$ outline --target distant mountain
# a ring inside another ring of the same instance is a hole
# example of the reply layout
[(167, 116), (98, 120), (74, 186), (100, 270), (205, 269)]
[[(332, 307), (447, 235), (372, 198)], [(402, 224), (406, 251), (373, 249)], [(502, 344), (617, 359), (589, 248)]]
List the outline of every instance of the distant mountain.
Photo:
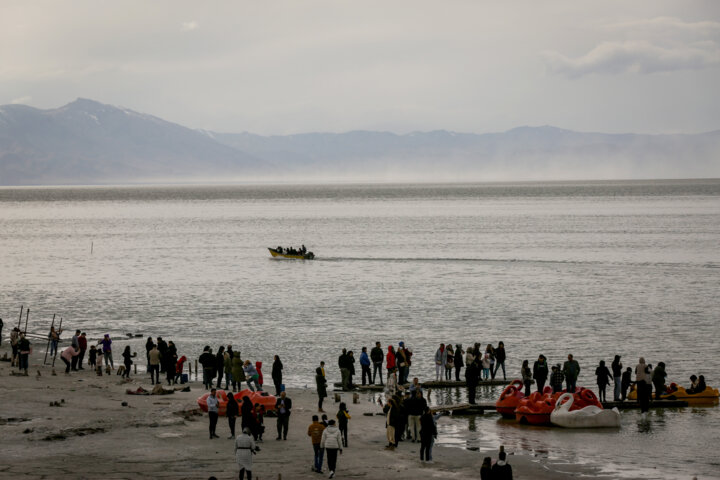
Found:
[(231, 134), (194, 130), (151, 116), (85, 99), (79, 99), (59, 109), (42, 110), (20, 105), (0, 106), (0, 185), (85, 184), (157, 182), (252, 181), (487, 181), (652, 178), (699, 178), (720, 177), (720, 131), (689, 135), (652, 135), (583, 133), (551, 127), (520, 127), (503, 133), (473, 134), (436, 131), (398, 135), (386, 132), (356, 131), (338, 134), (314, 133), (284, 136), (261, 136), (248, 133)]
[(79, 99), (58, 109), (41, 110), (21, 105), (7, 105), (0, 107), (0, 185), (84, 184), (211, 179), (230, 176), (256, 175), (265, 170), (265, 162), (228, 146), (216, 142), (203, 133), (151, 116), (85, 99)]

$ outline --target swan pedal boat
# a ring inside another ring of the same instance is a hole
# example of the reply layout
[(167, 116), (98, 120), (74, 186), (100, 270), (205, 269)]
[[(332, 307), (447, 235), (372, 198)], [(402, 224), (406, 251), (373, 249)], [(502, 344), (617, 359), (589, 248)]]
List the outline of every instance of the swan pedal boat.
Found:
[[(696, 393), (689, 393), (684, 387), (671, 384), (671, 387), (675, 386), (676, 390), (671, 391), (661, 395), (660, 400), (678, 400), (687, 402), (690, 405), (715, 405), (719, 403), (720, 399), (720, 391), (715, 388), (707, 387), (702, 392)], [(627, 398), (629, 400), (637, 400), (637, 389), (633, 385), (633, 389), (628, 393)], [(652, 400), (656, 399), (654, 393)]]
[[(277, 398), (267, 392), (260, 391), (254, 392), (248, 389), (244, 389), (237, 393), (233, 394), (230, 392), (239, 404), (241, 407), (243, 397), (249, 397), (253, 404), (259, 403), (265, 407), (266, 411), (273, 411), (275, 408)], [(218, 415), (225, 417), (228, 399), (228, 394), (223, 390), (217, 390), (216, 395), (218, 398)], [(211, 393), (206, 393), (198, 398), (197, 402), (202, 411), (207, 412), (207, 399)]]
[[(551, 387), (547, 386), (541, 392), (533, 392), (530, 396), (520, 399), (519, 404), (515, 411), (515, 417), (518, 422), (522, 424), (537, 425), (550, 425), (551, 421), (550, 417), (555, 407), (557, 400), (565, 391), (553, 393)], [(573, 395), (573, 401), (570, 411), (578, 410), (591, 405), (602, 408), (602, 405), (592, 390), (582, 387), (577, 387), (576, 391)]]
[(289, 254), (285, 254), (277, 250), (278, 249), (268, 248), (269, 251), (272, 257), (276, 257), (292, 259), (310, 260), (314, 259), (314, 255), (311, 251), (304, 254), (299, 254), (293, 255)]
[(618, 409), (606, 410), (594, 405), (587, 406), (578, 410), (570, 411), (574, 400), (574, 395), (570, 393), (564, 393), (557, 399), (555, 408), (550, 416), (551, 424), (566, 428), (616, 428), (620, 427), (620, 413)]

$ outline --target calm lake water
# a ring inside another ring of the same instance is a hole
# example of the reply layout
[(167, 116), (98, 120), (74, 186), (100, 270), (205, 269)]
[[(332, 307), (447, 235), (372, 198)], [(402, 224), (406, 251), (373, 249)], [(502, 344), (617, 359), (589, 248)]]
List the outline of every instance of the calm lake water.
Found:
[[(268, 377), (273, 353), (283, 358), (286, 385), (314, 387), (314, 367), (324, 358), (331, 379), (340, 377), (335, 363), (340, 349), (406, 341), (415, 353), (411, 376), (434, 377), (433, 353), (440, 342), (496, 344), (502, 339), (507, 347), (509, 376), (516, 376), (523, 358), (533, 360), (542, 352), (555, 364), (572, 352), (583, 368), (579, 383), (594, 387), (597, 361), (622, 354), (625, 366), (635, 366), (638, 356), (666, 363), (670, 381), (686, 384), (690, 373), (704, 374), (710, 386), (720, 384), (718, 349), (720, 306), (720, 180), (452, 185), (190, 186), (0, 188), (0, 315), (8, 325), (16, 321), (21, 304), (31, 308), (29, 331), (47, 332), (53, 313), (63, 317), (64, 326), (84, 329), (93, 338), (109, 332), (121, 347), (128, 332), (174, 339), (181, 353), (196, 358), (204, 345), (232, 344), (247, 358), (263, 361)], [(518, 426), (492, 415), (440, 421), (440, 442), (488, 451), (503, 443), (511, 451), (529, 452), (557, 463), (584, 463), (601, 467), (610, 477), (679, 478), (718, 476), (719, 408), (655, 411), (645, 423), (636, 412), (624, 412), (620, 431), (569, 431)], [(303, 243), (318, 256), (314, 261), (271, 260), (266, 247)], [(461, 399), (464, 392), (448, 392), (433, 401)], [(493, 400), (500, 391), (489, 387), (482, 395)], [(129, 344), (143, 352), (143, 338)]]

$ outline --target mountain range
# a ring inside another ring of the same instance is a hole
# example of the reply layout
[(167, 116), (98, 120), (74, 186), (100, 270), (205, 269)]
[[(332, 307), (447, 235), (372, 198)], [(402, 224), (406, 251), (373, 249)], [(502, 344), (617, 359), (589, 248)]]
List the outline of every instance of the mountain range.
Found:
[(275, 181), (279, 182), (476, 181), (672, 178), (720, 178), (720, 130), (697, 134), (660, 135), (584, 133), (547, 126), (517, 128), (501, 133), (474, 134), (443, 131), (417, 132), (401, 135), (387, 132), (355, 131), (344, 133), (312, 133), (281, 136), (262, 136), (249, 133), (222, 133), (191, 129), (153, 116), (85, 99), (77, 100), (57, 109), (42, 110), (22, 105), (0, 105), (0, 185), (32, 185)]

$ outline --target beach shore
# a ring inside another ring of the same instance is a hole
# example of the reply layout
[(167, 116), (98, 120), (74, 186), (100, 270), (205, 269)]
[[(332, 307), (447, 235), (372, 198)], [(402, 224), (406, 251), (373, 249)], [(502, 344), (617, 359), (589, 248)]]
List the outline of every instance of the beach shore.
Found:
[[(237, 478), (233, 445), (225, 417), (220, 417), (217, 430), (220, 439), (208, 439), (208, 414), (193, 414), (198, 407), (197, 398), (206, 392), (198, 381), (189, 383), (191, 392), (178, 391), (169, 395), (134, 396), (126, 394), (126, 389), (152, 388), (146, 374), (133, 375), (128, 383), (115, 374), (99, 376), (88, 370), (64, 374), (64, 363), (57, 360), (54, 376), (51, 367), (42, 365), (42, 356), (30, 357), (29, 376), (15, 376), (9, 362), (0, 361), (0, 406), (0, 478), (57, 478), (67, 475), (77, 478), (139, 478), (206, 479), (212, 475), (220, 479)], [(419, 443), (404, 442), (394, 451), (386, 450), (384, 417), (376, 414), (381, 408), (361, 394), (359, 403), (352, 404), (352, 393), (344, 392), (341, 399), (348, 404), (352, 417), (349, 426), (349, 446), (339, 458), (336, 478), (399, 479), (436, 478), (478, 478), (482, 459), (488, 455), (497, 460), (497, 451), (471, 451), (460, 448), (436, 446), (433, 450), (434, 464), (424, 464), (419, 459)], [(287, 389), (294, 406), (287, 441), (276, 441), (275, 418), (265, 418), (266, 431), (260, 452), (254, 458), (254, 479), (312, 479), (325, 477), (311, 471), (313, 452), (307, 430), (312, 415), (317, 413), (317, 398), (313, 389)], [(516, 478), (555, 479), (598, 476), (597, 472), (586, 466), (554, 465), (543, 459), (509, 453), (508, 459)], [(324, 405), (330, 419), (335, 417), (337, 406), (331, 392)], [(10, 352), (6, 344), (0, 348), (0, 357)], [(452, 421), (442, 416), (438, 422)]]

